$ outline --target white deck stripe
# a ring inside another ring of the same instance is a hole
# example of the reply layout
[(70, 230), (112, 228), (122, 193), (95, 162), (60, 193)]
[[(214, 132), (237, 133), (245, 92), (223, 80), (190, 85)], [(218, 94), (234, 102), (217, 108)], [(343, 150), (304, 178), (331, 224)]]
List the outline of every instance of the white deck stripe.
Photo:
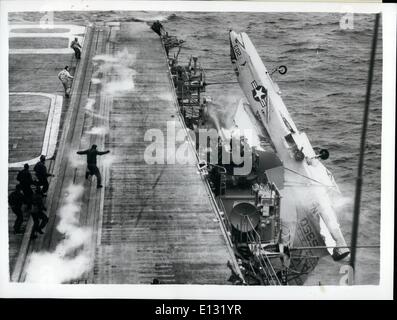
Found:
[[(68, 38), (67, 47), (63, 48), (39, 48), (9, 49), (9, 54), (69, 54), (75, 51), (69, 47), (72, 40), (77, 37), (82, 47), (84, 38), (83, 36), (77, 36), (77, 34), (85, 34), (85, 27), (81, 26), (73, 25), (33, 25), (11, 25), (10, 27), (9, 38)], [(45, 29), (55, 29), (53, 28), (68, 29), (70, 32), (65, 32), (41, 33), (37, 32), (23, 33), (18, 33), (12, 32), (12, 30), (19, 29), (28, 29), (26, 28)]]
[(46, 49), (10, 49), (9, 52), (11, 54), (69, 54), (74, 53), (73, 49), (69, 48), (61, 48), (55, 49), (50, 48)]
[(39, 161), (40, 155), (43, 154), (49, 158), (53, 156), (55, 151), (59, 129), (60, 123), (62, 106), (63, 98), (62, 96), (52, 94), (35, 92), (10, 92), (9, 95), (36, 95), (43, 96), (49, 98), (51, 102), (47, 120), (47, 122), (41, 154), (36, 158), (24, 161), (9, 163), (9, 168), (18, 168), (22, 167), (26, 163), (32, 165)]

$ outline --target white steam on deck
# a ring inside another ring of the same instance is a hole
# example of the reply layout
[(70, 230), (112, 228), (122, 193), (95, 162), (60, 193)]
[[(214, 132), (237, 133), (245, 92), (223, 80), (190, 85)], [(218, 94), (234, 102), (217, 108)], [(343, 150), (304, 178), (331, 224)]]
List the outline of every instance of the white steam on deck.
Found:
[(79, 200), (84, 190), (84, 186), (72, 184), (67, 188), (63, 206), (59, 209), (58, 214), (60, 220), (56, 229), (65, 237), (57, 246), (53, 252), (39, 252), (31, 254), (26, 271), (26, 282), (39, 283), (64, 283), (80, 277), (91, 268), (90, 251), (87, 245), (90, 242), (91, 232), (88, 228), (81, 227), (79, 221), (79, 215), (81, 208)]
[[(136, 71), (132, 68), (136, 60), (136, 53), (131, 53), (125, 48), (124, 50), (116, 52), (114, 55), (108, 55), (104, 54), (93, 57), (93, 63), (96, 64), (98, 63), (98, 69), (95, 74), (97, 75), (101, 73), (105, 75), (108, 74), (109, 81), (103, 84), (104, 88), (104, 92), (110, 95), (116, 95), (121, 92), (134, 90), (135, 87), (134, 78)], [(91, 81), (97, 78), (94, 77)], [(116, 77), (112, 75), (117, 75)]]

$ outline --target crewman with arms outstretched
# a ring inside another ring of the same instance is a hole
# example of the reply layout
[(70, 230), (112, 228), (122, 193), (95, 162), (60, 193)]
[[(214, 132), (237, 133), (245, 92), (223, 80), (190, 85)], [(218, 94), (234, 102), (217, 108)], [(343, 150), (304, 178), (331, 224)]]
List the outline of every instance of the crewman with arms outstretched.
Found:
[(97, 155), (102, 155), (106, 154), (110, 152), (109, 150), (105, 151), (98, 151), (97, 149), (97, 145), (93, 144), (91, 148), (86, 150), (76, 152), (80, 155), (86, 154), (87, 156), (87, 167), (86, 174), (85, 176), (87, 180), (90, 175), (95, 175), (97, 179), (97, 188), (102, 188), (101, 180), (102, 180), (100, 172), (97, 166)]

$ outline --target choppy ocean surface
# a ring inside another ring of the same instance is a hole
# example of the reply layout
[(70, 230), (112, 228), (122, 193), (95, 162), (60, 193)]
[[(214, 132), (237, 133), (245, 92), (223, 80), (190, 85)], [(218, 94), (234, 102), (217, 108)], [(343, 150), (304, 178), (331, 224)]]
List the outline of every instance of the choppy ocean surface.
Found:
[[(56, 23), (71, 23), (84, 25), (90, 22), (113, 21), (142, 21), (161, 20), (166, 30), (171, 34), (186, 41), (180, 56), (180, 62), (186, 61), (191, 55), (198, 56), (202, 66), (208, 69), (214, 68), (223, 70), (206, 70), (207, 82), (236, 81), (230, 62), (228, 36), (229, 29), (248, 34), (268, 69), (281, 65), (289, 67), (286, 75), (274, 74), (274, 79), (281, 89), (283, 99), (298, 129), (306, 133), (313, 146), (320, 146), (330, 151), (330, 158), (324, 163), (334, 175), (344, 197), (337, 205), (337, 212), (346, 241), (350, 243), (354, 193), (368, 69), (374, 19), (374, 15), (358, 14), (353, 15), (353, 29), (342, 29), (340, 25), (341, 13), (250, 13), (124, 12), (111, 11), (107, 12), (55, 12), (54, 17)], [(382, 35), (380, 31), (378, 42), (368, 128), (358, 245), (376, 245), (380, 243), (380, 196), (382, 101)], [(355, 280), (359, 284), (379, 284), (380, 249), (358, 249)], [(215, 102), (223, 106), (222, 112), (234, 112), (243, 94), (238, 84), (208, 86), (207, 93)], [(306, 284), (339, 284), (341, 263), (336, 263), (329, 257), (321, 260)], [(16, 13), (9, 16), (10, 23), (38, 22), (42, 13)]]

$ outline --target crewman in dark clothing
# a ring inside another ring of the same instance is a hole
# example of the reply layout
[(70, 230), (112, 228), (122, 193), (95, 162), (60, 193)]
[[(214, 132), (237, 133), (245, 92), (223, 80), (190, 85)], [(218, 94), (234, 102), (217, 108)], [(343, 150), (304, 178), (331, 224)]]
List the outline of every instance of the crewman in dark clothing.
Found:
[(79, 60), (81, 57), (81, 48), (82, 50), (81, 46), (78, 41), (78, 40), (77, 36), (71, 43), (70, 47), (75, 51), (75, 58)]
[(21, 186), (18, 184), (13, 192), (11, 192), (8, 198), (9, 205), (16, 216), (17, 217), (13, 227), (15, 235), (16, 234), (21, 233), (20, 229), (23, 222), (23, 218), (22, 207), (24, 201), (24, 197), (22, 193), (21, 192)]
[(24, 197), (24, 201), (27, 205), (28, 206), (28, 210), (30, 210), (32, 206), (32, 200), (33, 192), (31, 188), (32, 185), (36, 185), (36, 184), (33, 180), (32, 176), (29, 170), (29, 166), (26, 162), (26, 164), (24, 164), (24, 169), (19, 172), (17, 176), (17, 180), (21, 183), (20, 184)]
[(164, 33), (164, 29), (163, 26), (158, 19), (157, 21), (152, 24), (151, 29), (155, 32), (160, 36), (162, 35), (162, 30)]
[(209, 178), (212, 183), (212, 187), (215, 196), (219, 196), (221, 193), (221, 175), (218, 167), (216, 166), (215, 166), (210, 170), (209, 174)]
[(40, 156), (40, 161), (35, 165), (34, 170), (36, 174), (36, 176), (38, 180), (38, 186), (42, 186), (42, 192), (43, 196), (46, 196), (47, 190), (48, 192), (49, 184), (47, 178), (49, 177), (53, 177), (54, 175), (48, 173), (45, 164), (46, 157), (43, 155)]
[(97, 150), (97, 145), (93, 144), (91, 148), (83, 151), (79, 151), (76, 153), (81, 155), (86, 154), (87, 156), (87, 164), (86, 179), (88, 179), (89, 175), (95, 175), (97, 179), (97, 188), (102, 188), (101, 181), (101, 175), (98, 168), (97, 167), (97, 155), (101, 155), (106, 154), (110, 152), (109, 150), (105, 151), (101, 151), (103, 152)]
[(37, 232), (41, 234), (45, 233), (41, 230), (47, 225), (49, 219), (48, 218), (45, 214), (46, 209), (44, 205), (43, 198), (40, 187), (37, 187), (36, 191), (33, 196), (32, 199), (33, 208), (31, 212), (31, 215), (34, 223), (33, 226), (33, 232), (32, 237), (33, 239), (37, 238)]

